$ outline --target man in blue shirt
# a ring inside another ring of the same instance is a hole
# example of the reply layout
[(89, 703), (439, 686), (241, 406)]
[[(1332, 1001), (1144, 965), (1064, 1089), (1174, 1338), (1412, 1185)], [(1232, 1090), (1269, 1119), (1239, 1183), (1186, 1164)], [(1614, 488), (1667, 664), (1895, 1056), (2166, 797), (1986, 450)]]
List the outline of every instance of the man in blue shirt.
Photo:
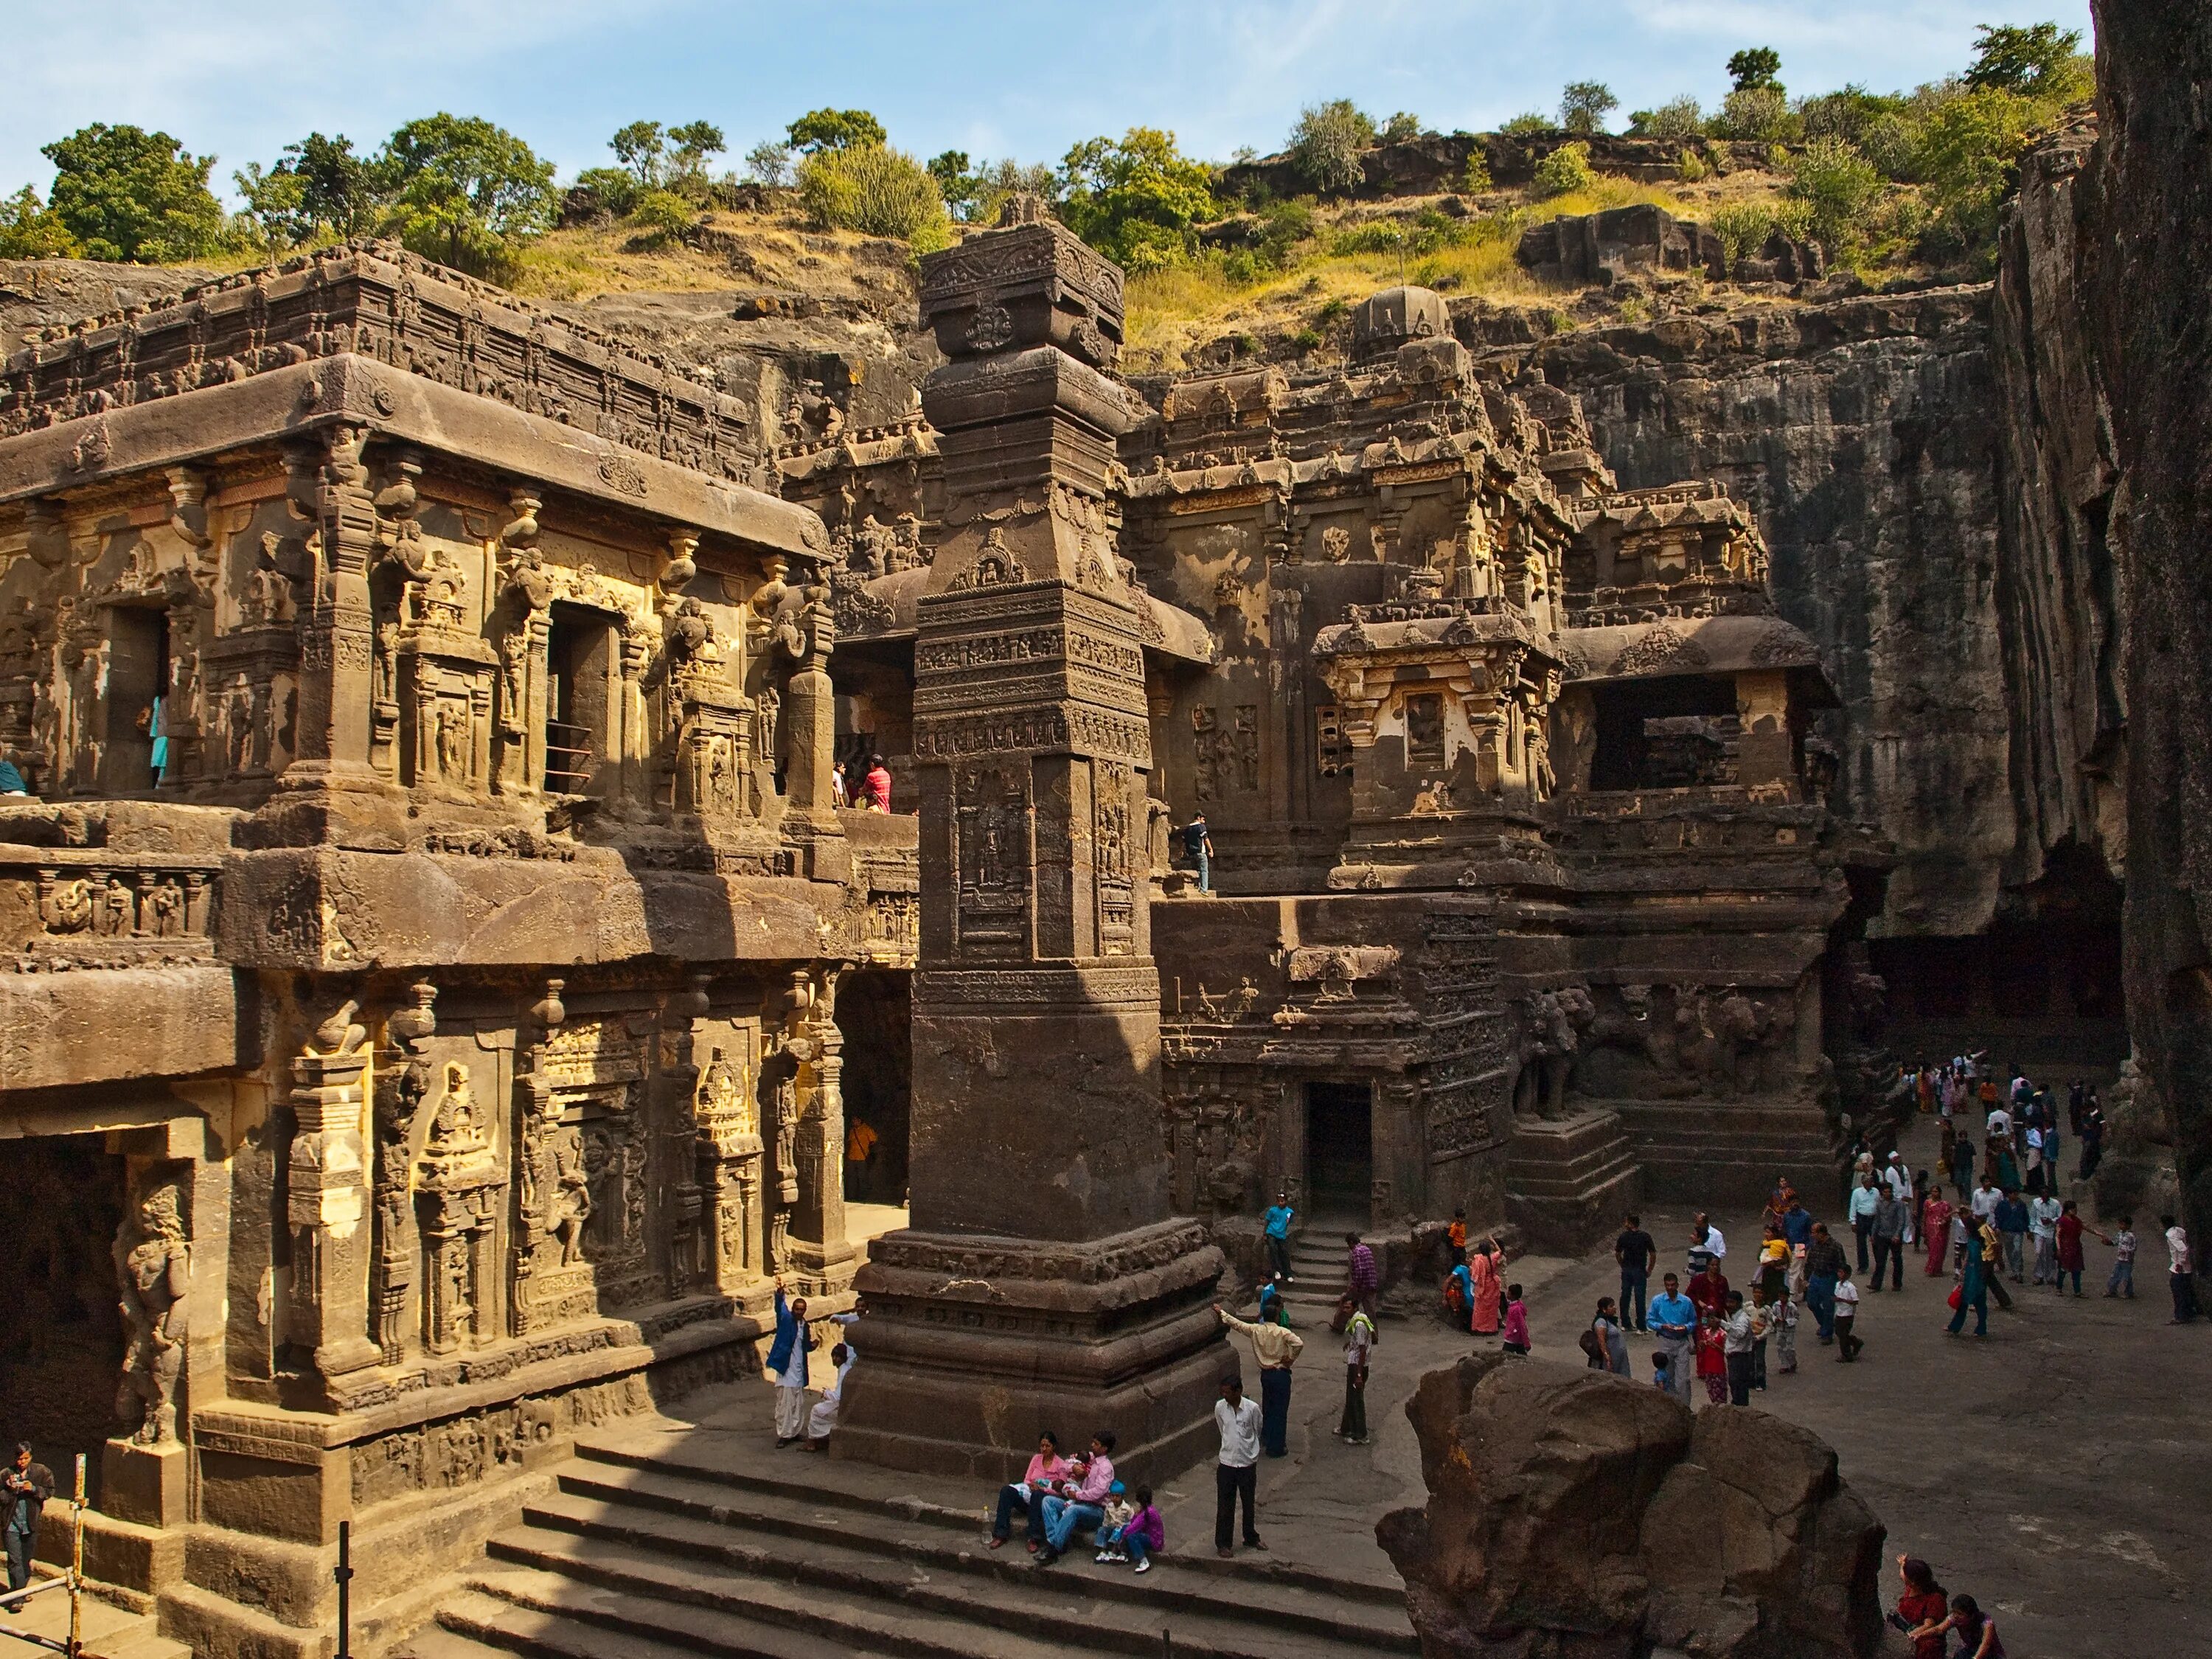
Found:
[(1295, 1214), (1287, 1190), (1280, 1193), (1275, 1204), (1264, 1212), (1264, 1237), (1272, 1274), (1279, 1278), (1286, 1284), (1293, 1282), (1287, 1250), (1287, 1236)]
[(1875, 1176), (1869, 1173), (1850, 1195), (1849, 1215), (1856, 1237), (1858, 1270), (1863, 1273), (1869, 1267), (1869, 1242), (1879, 1200), (1879, 1194)]
[(1648, 1310), (1650, 1328), (1668, 1358), (1668, 1390), (1686, 1406), (1691, 1404), (1691, 1385), (1694, 1365), (1692, 1346), (1697, 1324), (1697, 1311), (1692, 1301), (1680, 1292), (1678, 1275), (1669, 1273), (1664, 1276), (1662, 1294), (1651, 1299)]
[(1781, 1219), (1785, 1239), (1794, 1253), (1809, 1245), (1814, 1222), (1811, 1214), (1804, 1206), (1800, 1198), (1793, 1191), (1789, 1206)]

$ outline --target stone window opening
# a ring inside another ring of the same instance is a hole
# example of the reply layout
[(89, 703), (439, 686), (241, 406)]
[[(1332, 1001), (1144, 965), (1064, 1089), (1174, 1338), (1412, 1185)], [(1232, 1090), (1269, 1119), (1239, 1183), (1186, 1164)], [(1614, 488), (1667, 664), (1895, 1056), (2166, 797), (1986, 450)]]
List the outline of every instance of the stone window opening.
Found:
[(1736, 693), (1733, 679), (1721, 675), (1633, 679), (1593, 687), (1596, 735), (1589, 788), (1600, 792), (1728, 785), (1736, 782), (1737, 747), (1740, 738)]
[(116, 605), (108, 611), (108, 658), (105, 691), (105, 738), (100, 782), (103, 793), (121, 795), (150, 793), (161, 781), (157, 757), (166, 758), (161, 728), (167, 716), (164, 703), (171, 672), (167, 615), (159, 609)]
[(549, 680), (545, 740), (545, 787), (550, 793), (590, 796), (602, 792), (605, 769), (611, 764), (611, 684), (617, 665), (618, 646), (613, 624), (595, 612), (557, 603), (553, 608), (547, 655)]

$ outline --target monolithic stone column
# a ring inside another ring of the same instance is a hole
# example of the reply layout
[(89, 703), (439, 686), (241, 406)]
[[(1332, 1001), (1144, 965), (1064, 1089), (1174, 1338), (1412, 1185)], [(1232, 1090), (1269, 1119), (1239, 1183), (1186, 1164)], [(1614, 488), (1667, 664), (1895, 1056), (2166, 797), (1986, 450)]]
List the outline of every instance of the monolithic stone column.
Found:
[(1232, 1365), (1207, 1304), (1223, 1262), (1196, 1223), (1172, 1216), (1159, 1081), (1158, 975), (1150, 955), (1144, 852), (1150, 750), (1138, 605), (1113, 542), (1105, 502), (1132, 400), (1108, 374), (1121, 331), (1121, 273), (1031, 207), (1024, 218), (924, 261), (921, 312), (951, 362), (925, 385), (924, 408), (940, 435), (947, 501), (929, 589), (920, 603), (915, 735), (921, 808), (921, 947), (915, 988), (910, 1229), (878, 1240), (858, 1281), (868, 1306), (836, 1447), (845, 1456), (979, 1477), (1017, 1467), (1044, 1425), (1078, 1437), (1111, 1427), (1133, 1472), (1170, 1471), (1209, 1449), (1218, 1374)]

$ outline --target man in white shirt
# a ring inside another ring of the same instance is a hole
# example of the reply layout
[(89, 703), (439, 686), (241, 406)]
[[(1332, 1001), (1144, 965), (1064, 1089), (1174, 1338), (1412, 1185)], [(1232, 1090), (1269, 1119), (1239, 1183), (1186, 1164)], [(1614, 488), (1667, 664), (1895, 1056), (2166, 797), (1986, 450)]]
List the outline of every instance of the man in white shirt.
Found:
[(2002, 1192), (1986, 1176), (1974, 1189), (1970, 1202), (1971, 1212), (1978, 1222), (1989, 1220), (2002, 1200)]
[(2035, 1249), (2034, 1283), (2039, 1285), (2048, 1281), (2056, 1284), (2058, 1272), (2056, 1253), (2056, 1224), (2063, 1210), (2061, 1201), (2055, 1197), (2037, 1195), (2029, 1203), (2029, 1223)]
[(1242, 1396), (1240, 1379), (1234, 1375), (1223, 1378), (1214, 1414), (1220, 1441), (1217, 1466), (1216, 1547), (1218, 1557), (1231, 1557), (1232, 1522), (1239, 1498), (1243, 1505), (1243, 1541), (1247, 1547), (1265, 1550), (1255, 1528), (1256, 1464), (1260, 1453), (1261, 1409), (1257, 1401)]
[(2177, 1324), (2191, 1322), (2198, 1315), (2194, 1286), (2193, 1257), (2186, 1232), (2172, 1214), (2160, 1216), (2169, 1261), (2170, 1287), (2173, 1304), (2173, 1317), (2170, 1322)]
[(1986, 1134), (1990, 1137), (2009, 1137), (2012, 1121), (2009, 1112), (2001, 1105), (1991, 1109), (1987, 1117), (1985, 1124)]
[(1882, 1177), (1884, 1183), (1900, 1203), (1910, 1204), (1912, 1197), (1912, 1176), (1899, 1152), (1893, 1151), (1889, 1155)]
[(1692, 1243), (1687, 1255), (1692, 1273), (1703, 1270), (1708, 1261), (1717, 1261), (1724, 1258), (1727, 1253), (1724, 1237), (1721, 1230), (1711, 1224), (1705, 1212), (1699, 1212), (1695, 1218)]

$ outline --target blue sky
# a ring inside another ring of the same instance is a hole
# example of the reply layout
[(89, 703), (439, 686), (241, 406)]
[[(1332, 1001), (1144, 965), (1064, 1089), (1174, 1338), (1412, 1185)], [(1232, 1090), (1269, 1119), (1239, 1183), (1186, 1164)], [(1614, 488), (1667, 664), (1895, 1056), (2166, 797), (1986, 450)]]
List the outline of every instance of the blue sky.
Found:
[(1143, 124), (1172, 128), (1188, 152), (1224, 160), (1239, 146), (1277, 149), (1305, 103), (1347, 95), (1378, 116), (1407, 108), (1438, 131), (1486, 129), (1522, 110), (1551, 108), (1567, 79), (1605, 80), (1630, 109), (1688, 91), (1711, 103), (1726, 91), (1725, 58), (1746, 44), (1776, 46), (1794, 93), (1858, 82), (1885, 90), (1935, 78), (1966, 63), (1976, 23), (2054, 20), (2089, 37), (2088, 0), (1114, 0), (1101, 5), (1047, 0), (850, 0), (838, 4), (718, 0), (381, 0), (371, 6), (255, 0), (12, 0), (7, 27), (8, 96), (0, 102), (0, 190), (52, 178), (39, 145), (96, 119), (167, 130), (196, 153), (217, 155), (216, 182), (312, 130), (347, 133), (368, 149), (406, 119), (441, 109), (486, 116), (514, 130), (568, 173), (609, 161), (605, 137), (631, 118), (711, 119), (726, 130), (734, 157), (805, 110), (825, 104), (873, 109), (902, 149), (1053, 161), (1078, 139)]

